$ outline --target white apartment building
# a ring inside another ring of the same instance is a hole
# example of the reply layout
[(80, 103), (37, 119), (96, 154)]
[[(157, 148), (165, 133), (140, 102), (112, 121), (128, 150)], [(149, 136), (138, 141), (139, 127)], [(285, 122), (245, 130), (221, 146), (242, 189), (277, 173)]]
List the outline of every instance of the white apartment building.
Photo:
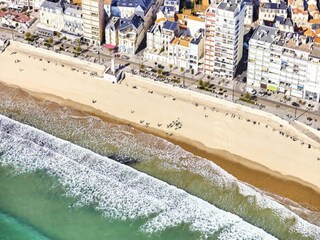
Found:
[(176, 67), (182, 67), (187, 70), (188, 69), (193, 69), (195, 73), (199, 71), (200, 60), (203, 56), (204, 46), (204, 29), (200, 29), (195, 33), (191, 36), (189, 35), (190, 31), (189, 29), (180, 29), (179, 23), (163, 19), (160, 19), (147, 33), (147, 49), (145, 52), (145, 57), (146, 59), (173, 65)]
[(205, 51), (205, 64), (204, 68), (205, 72), (211, 74), (215, 73), (224, 78), (230, 79), (232, 80), (235, 75), (238, 64), (242, 56), (243, 42), (245, 7), (240, 3), (232, 3), (222, 2), (217, 5), (211, 5), (206, 12), (206, 28)]
[(73, 38), (77, 38), (81, 37), (83, 33), (82, 30), (82, 11), (81, 7), (75, 5), (67, 4), (66, 5), (66, 6), (63, 17), (64, 17), (64, 26), (62, 32), (63, 33), (67, 35), (67, 37)]
[(56, 31), (61, 32), (64, 27), (64, 20), (63, 13), (65, 9), (65, 4), (63, 0), (60, 0), (56, 1), (44, 1), (40, 8), (40, 12), (39, 16), (40, 18), (40, 22), (39, 27), (48, 29), (52, 31)]
[(83, 30), (83, 34), (84, 38), (94, 44), (99, 45), (102, 43), (104, 36), (104, 25), (105, 23), (104, 18), (105, 20), (104, 11), (104, 1), (102, 0), (82, 0), (82, 16)]
[(40, 8), (39, 14), (40, 18), (40, 23), (38, 24), (38, 28), (48, 30), (52, 32), (55, 31), (60, 32), (64, 34), (68, 37), (73, 38), (82, 37), (82, 12), (81, 7), (77, 6), (64, 2), (64, 0), (53, 1), (49, 1), (45, 0)]
[(181, 67), (186, 70), (193, 69), (195, 73), (199, 71), (199, 61), (203, 55), (204, 43), (204, 35), (203, 31), (199, 31), (194, 37), (184, 36), (177, 37), (169, 44), (168, 53), (168, 62), (174, 66), (181, 68)]
[(144, 21), (141, 17), (137, 15), (133, 15), (131, 18), (127, 19), (121, 19), (120, 21), (119, 32), (118, 31), (119, 51), (122, 53), (133, 55), (136, 53), (145, 35), (145, 32)]
[(298, 34), (287, 32), (282, 32), (277, 28), (265, 26), (261, 25), (255, 32), (249, 42), (249, 56), (248, 61), (247, 84), (257, 87), (282, 92), (288, 95), (318, 101), (320, 96), (320, 47), (314, 44), (312, 37), (299, 36)]
[(168, 46), (176, 36), (178, 36), (180, 29), (178, 24), (179, 23), (166, 20), (162, 20), (155, 24), (147, 33), (147, 49), (153, 51), (161, 50), (163, 47), (163, 51), (167, 51), (168, 50)]

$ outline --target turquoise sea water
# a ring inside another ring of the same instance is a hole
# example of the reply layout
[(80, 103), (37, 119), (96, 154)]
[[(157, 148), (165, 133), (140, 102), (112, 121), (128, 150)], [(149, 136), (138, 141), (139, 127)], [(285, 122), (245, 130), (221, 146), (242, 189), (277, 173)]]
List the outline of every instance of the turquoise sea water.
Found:
[[(193, 155), (162, 139), (135, 130), (125, 126), (110, 124), (71, 109), (47, 102), (39, 101), (7, 87), (0, 95), (0, 114), (11, 117), (19, 122), (0, 116), (0, 239), (164, 239), (235, 239), (266, 239), (272, 236), (282, 239), (320, 239), (320, 229), (315, 225), (320, 222), (319, 213), (309, 211), (293, 203), (281, 204), (263, 193), (240, 182), (211, 162)], [(18, 122), (25, 123), (47, 132), (40, 132)], [(72, 145), (68, 142), (52, 137), (53, 135), (76, 144)], [(117, 163), (113, 160), (127, 163), (129, 167)]]

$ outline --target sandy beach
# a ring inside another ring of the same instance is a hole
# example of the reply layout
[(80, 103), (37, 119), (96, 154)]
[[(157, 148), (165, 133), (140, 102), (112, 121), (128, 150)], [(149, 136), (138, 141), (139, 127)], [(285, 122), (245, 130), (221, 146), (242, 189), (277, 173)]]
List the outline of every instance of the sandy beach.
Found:
[(270, 114), (221, 100), (195, 94), (185, 90), (146, 80), (127, 74), (125, 80), (120, 84), (114, 84), (93, 77), (79, 65), (72, 66), (58, 64), (60, 58), (43, 58), (40, 62), (40, 57), (18, 51), (13, 55), (14, 48), (10, 47), (0, 55), (0, 81), (11, 86), (16, 86), (26, 90), (35, 96), (71, 106), (99, 116), (106, 119), (128, 123), (142, 130), (168, 139), (173, 142), (178, 144), (187, 150), (214, 161), (226, 170), (238, 178), (260, 188), (292, 199), (306, 206), (312, 206), (320, 209), (320, 144), (299, 131), (290, 124)]

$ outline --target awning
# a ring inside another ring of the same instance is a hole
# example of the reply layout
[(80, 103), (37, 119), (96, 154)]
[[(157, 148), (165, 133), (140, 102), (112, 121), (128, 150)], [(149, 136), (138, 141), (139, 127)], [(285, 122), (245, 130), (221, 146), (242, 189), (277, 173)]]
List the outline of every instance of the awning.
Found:
[(277, 91), (277, 87), (278, 86), (268, 85), (267, 89), (273, 91)]
[(116, 47), (114, 45), (110, 44), (104, 44), (104, 47), (109, 49), (113, 49)]

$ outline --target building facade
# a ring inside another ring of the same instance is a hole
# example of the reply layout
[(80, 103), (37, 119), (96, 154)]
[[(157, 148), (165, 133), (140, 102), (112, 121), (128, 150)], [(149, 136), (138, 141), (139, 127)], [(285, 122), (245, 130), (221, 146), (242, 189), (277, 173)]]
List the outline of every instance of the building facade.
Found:
[(62, 32), (63, 33), (72, 38), (77, 38), (82, 36), (83, 35), (82, 26), (82, 11), (81, 7), (75, 5), (67, 4), (64, 13), (64, 26)]
[(145, 35), (145, 32), (144, 21), (141, 17), (137, 15), (133, 15), (130, 19), (121, 19), (119, 29), (118, 36), (119, 46), (118, 44), (119, 50), (120, 52), (125, 54), (134, 55), (137, 51)]
[(221, 77), (232, 80), (235, 75), (238, 64), (242, 56), (243, 42), (245, 9), (244, 5), (240, 3), (232, 3), (222, 2), (217, 5), (211, 5), (208, 9), (206, 15), (206, 28), (205, 51), (205, 62), (204, 69), (207, 74), (217, 74)]
[(118, 35), (120, 23), (120, 18), (118, 17), (112, 17), (107, 24), (105, 30), (105, 42), (107, 47), (110, 48), (114, 48), (117, 46), (118, 46), (119, 41), (118, 40), (119, 36)]
[(53, 1), (46, 1), (48, 0), (44, 1), (40, 8), (40, 15), (39, 13), (40, 19), (40, 23), (42, 26), (51, 30), (57, 31), (61, 32), (64, 27), (64, 18), (63, 14), (65, 9), (65, 3), (63, 0)]
[(100, 45), (103, 42), (104, 38), (105, 16), (104, 13), (104, 1), (102, 0), (82, 0), (82, 17), (83, 33), (83, 37), (91, 43), (96, 45)]
[(285, 20), (288, 16), (287, 11), (287, 7), (285, 3), (283, 2), (279, 2), (281, 3), (262, 3), (259, 8), (259, 20), (262, 21), (262, 20), (266, 21), (270, 21), (270, 22), (274, 21), (274, 20), (276, 16), (283, 17)]
[(249, 26), (253, 23), (253, 1), (251, 0), (244, 0), (243, 3), (245, 8), (245, 12), (244, 25)]
[(247, 84), (269, 90), (282, 92), (288, 95), (318, 101), (320, 96), (320, 47), (314, 44), (312, 37), (300, 36), (295, 33), (291, 33), (281, 32), (278, 28), (263, 26), (259, 26), (249, 42), (249, 56), (248, 61)]

